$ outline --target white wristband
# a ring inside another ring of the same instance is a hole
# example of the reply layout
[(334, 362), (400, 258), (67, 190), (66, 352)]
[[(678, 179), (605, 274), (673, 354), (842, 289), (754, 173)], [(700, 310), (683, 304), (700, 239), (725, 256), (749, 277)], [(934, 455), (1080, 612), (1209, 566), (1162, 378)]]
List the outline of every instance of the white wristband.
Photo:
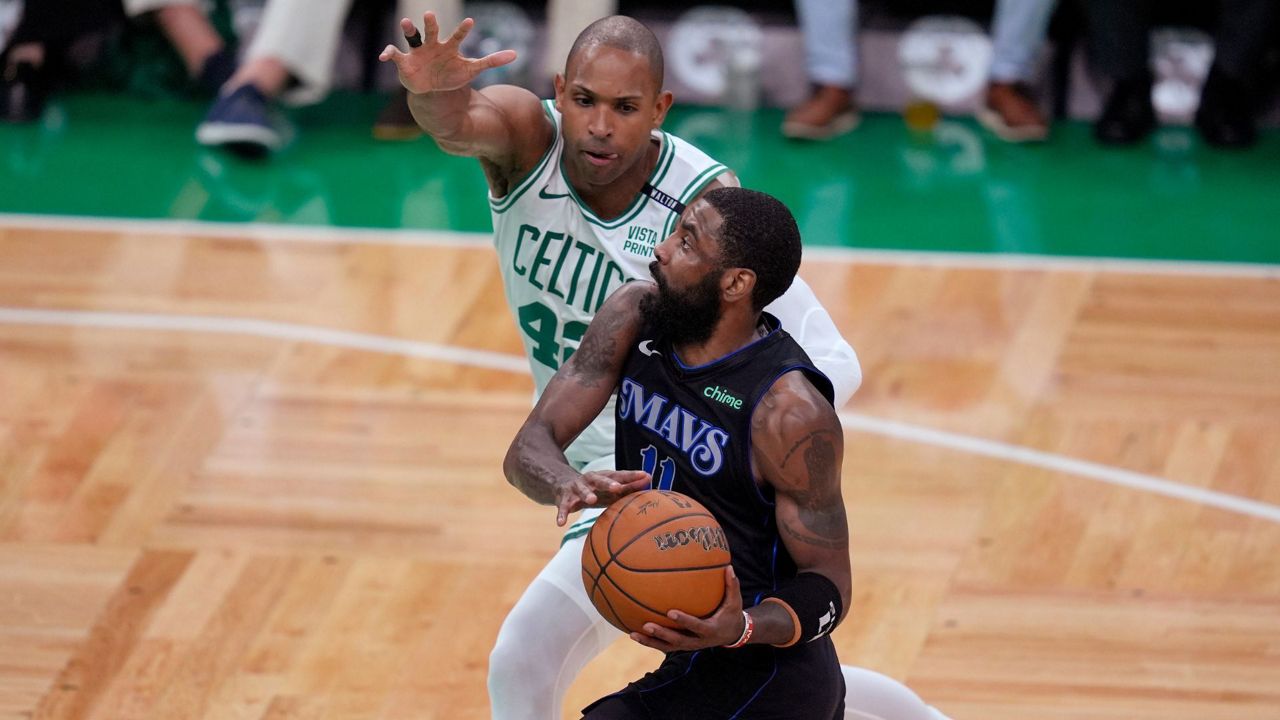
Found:
[(754, 627), (754, 622), (750, 614), (745, 610), (743, 611), (744, 623), (744, 628), (742, 634), (738, 640), (731, 644), (723, 646), (729, 649), (734, 649), (739, 648), (747, 644), (752, 635)]

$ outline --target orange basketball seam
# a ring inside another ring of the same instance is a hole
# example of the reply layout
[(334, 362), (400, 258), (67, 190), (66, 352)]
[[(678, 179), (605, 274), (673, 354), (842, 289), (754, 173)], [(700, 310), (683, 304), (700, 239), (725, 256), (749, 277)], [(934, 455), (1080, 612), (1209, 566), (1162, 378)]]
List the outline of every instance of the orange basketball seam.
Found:
[(731, 562), (698, 566), (690, 566), (670, 568), (655, 568), (649, 569), (629, 567), (619, 562), (618, 567), (633, 573), (671, 573), (706, 570), (721, 568), (731, 565)]
[[(597, 565), (596, 572), (583, 568), (583, 574), (590, 579), (589, 598), (602, 600), (612, 618), (610, 622), (621, 629), (629, 627), (612, 600), (627, 601), (634, 610), (627, 611), (629, 615), (639, 610), (660, 618), (665, 617), (665, 613), (643, 601), (620, 584), (618, 580), (609, 575), (608, 569), (612, 564), (629, 573), (678, 573), (703, 572), (729, 566), (731, 562), (691, 567), (663, 568), (646, 569), (633, 567), (620, 561), (619, 556), (640, 540), (662, 526), (692, 518), (705, 518), (719, 527), (719, 521), (704, 508), (661, 519), (647, 526), (628, 530), (631, 534), (625, 544), (615, 550), (613, 544), (614, 531), (619, 521), (628, 519), (622, 517), (628, 506), (647, 493), (636, 493), (617, 506), (608, 508), (596, 521), (587, 535), (586, 545), (590, 547), (590, 557)], [(596, 541), (603, 542), (606, 559), (602, 561)], [(596, 532), (602, 524), (609, 525), (603, 535)], [(713, 608), (701, 618), (711, 617), (718, 608)]]
[[(592, 579), (592, 587), (589, 593), (589, 597), (596, 592), (599, 587), (599, 583), (600, 577), (604, 575), (606, 565), (602, 562), (597, 554), (593, 537), (592, 537), (597, 524), (593, 524), (591, 529), (588, 533), (586, 544), (590, 548), (593, 560), (597, 563), (597, 569), (598, 571)], [(603, 518), (603, 514), (597, 519), (597, 523)], [(608, 541), (606, 537), (606, 549), (608, 549)], [(610, 603), (610, 609), (613, 609)], [(611, 524), (610, 529), (613, 529)]]
[[(607, 607), (616, 622), (614, 627), (625, 625), (620, 614), (611, 601), (607, 593), (602, 589), (598, 589), (594, 592), (599, 592), (600, 597)], [(621, 592), (625, 594), (610, 578), (610, 584)], [(599, 588), (598, 582), (596, 587)], [(599, 610), (598, 605), (596, 610)]]
[[(661, 617), (665, 617), (665, 613), (641, 601), (625, 589), (619, 585), (612, 578), (606, 577), (612, 587), (620, 594), (628, 599), (636, 606)], [(614, 608), (607, 595), (602, 593), (603, 598), (618, 619), (621, 620), (620, 616)], [(709, 617), (715, 613), (716, 608), (707, 614), (702, 616), (697, 616), (701, 619)]]

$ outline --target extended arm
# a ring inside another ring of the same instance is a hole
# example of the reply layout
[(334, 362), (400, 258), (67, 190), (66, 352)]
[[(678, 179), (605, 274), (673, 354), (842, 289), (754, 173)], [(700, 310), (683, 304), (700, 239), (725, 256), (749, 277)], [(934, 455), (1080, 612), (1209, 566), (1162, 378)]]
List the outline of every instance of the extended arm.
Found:
[(557, 523), (563, 525), (569, 513), (587, 507), (606, 505), (617, 497), (648, 486), (649, 476), (643, 472), (610, 471), (580, 475), (567, 462), (563, 451), (602, 410), (615, 389), (629, 350), (634, 343), (640, 325), (639, 302), (643, 294), (654, 291), (654, 286), (647, 283), (628, 283), (614, 293), (602, 306), (588, 328), (578, 349), (553, 377), (508, 450), (503, 466), (508, 482), (539, 503), (558, 506)]
[[(418, 123), (448, 153), (480, 158), (497, 194), (502, 195), (511, 180), (521, 176), (536, 163), (553, 139), (554, 128), (543, 112), (537, 96), (522, 88), (502, 84), (476, 91), (469, 84), (480, 72), (512, 62), (516, 56), (514, 50), (502, 50), (478, 59), (462, 57), (459, 46), (475, 23), (469, 18), (463, 21), (449, 38), (441, 42), (434, 12), (424, 14), (424, 29), (421, 45), (404, 52), (389, 44), (379, 57), (396, 65), (401, 83), (409, 92), (409, 107)], [(403, 19), (400, 26), (407, 38), (419, 36), (411, 20)]]

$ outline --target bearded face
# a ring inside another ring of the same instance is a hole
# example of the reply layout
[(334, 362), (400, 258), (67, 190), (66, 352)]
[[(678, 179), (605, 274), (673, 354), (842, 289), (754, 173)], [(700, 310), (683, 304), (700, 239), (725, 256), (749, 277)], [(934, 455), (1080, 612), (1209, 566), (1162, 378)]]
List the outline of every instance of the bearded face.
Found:
[(710, 338), (721, 317), (720, 292), (720, 281), (723, 271), (710, 271), (693, 285), (682, 289), (673, 288), (661, 271), (659, 263), (650, 263), (650, 270), (658, 286), (658, 292), (643, 299), (640, 305), (641, 314), (649, 324), (675, 345), (697, 344), (704, 342)]

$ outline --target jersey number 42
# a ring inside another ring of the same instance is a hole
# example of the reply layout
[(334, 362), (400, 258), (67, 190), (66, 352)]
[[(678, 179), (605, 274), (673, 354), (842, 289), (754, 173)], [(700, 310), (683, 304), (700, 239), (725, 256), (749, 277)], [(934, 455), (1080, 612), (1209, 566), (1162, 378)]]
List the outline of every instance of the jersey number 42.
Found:
[(566, 322), (561, 332), (558, 317), (552, 309), (541, 303), (535, 301), (520, 307), (517, 312), (518, 320), (521, 329), (532, 343), (532, 356), (534, 360), (555, 370), (573, 354), (587, 329), (587, 323), (575, 321)]

